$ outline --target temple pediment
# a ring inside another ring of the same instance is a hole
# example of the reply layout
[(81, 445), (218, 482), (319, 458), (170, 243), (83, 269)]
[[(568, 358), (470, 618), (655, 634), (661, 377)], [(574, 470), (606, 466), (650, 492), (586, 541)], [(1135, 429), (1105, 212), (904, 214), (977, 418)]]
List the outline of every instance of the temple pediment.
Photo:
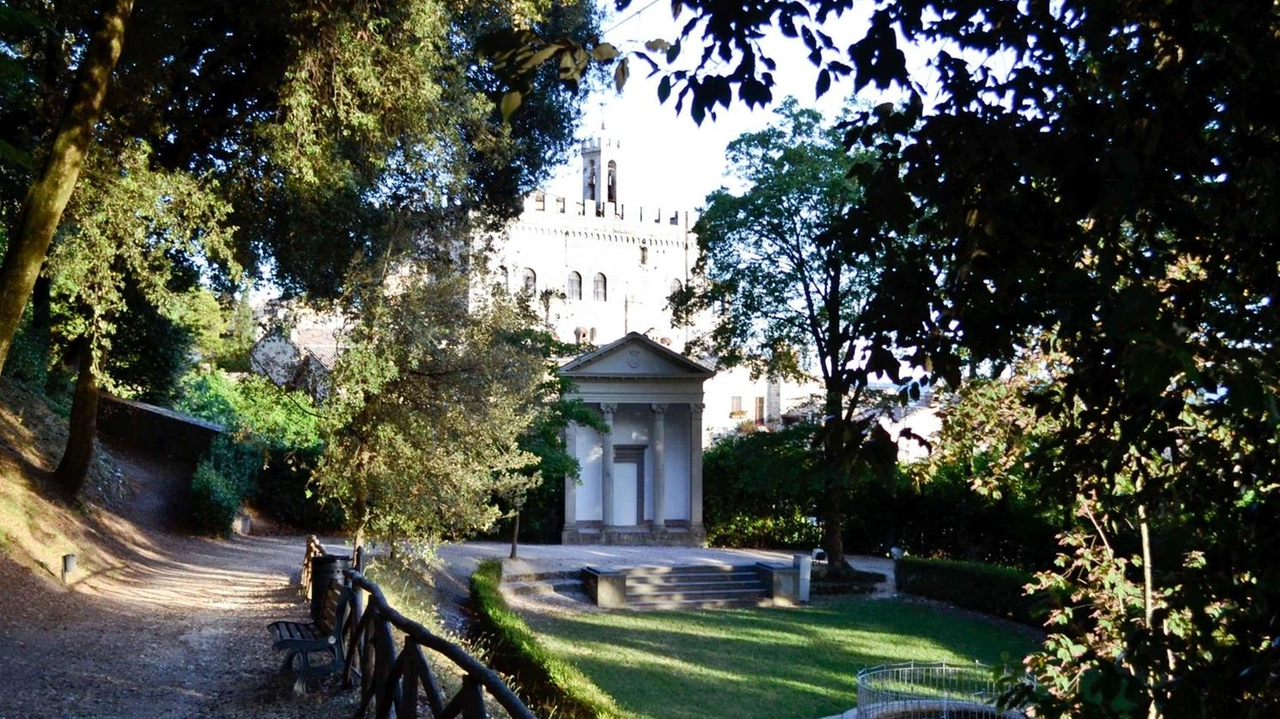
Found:
[(639, 333), (633, 332), (618, 340), (579, 357), (562, 366), (559, 372), (564, 376), (576, 378), (627, 378), (706, 379), (714, 375), (714, 371), (658, 343)]

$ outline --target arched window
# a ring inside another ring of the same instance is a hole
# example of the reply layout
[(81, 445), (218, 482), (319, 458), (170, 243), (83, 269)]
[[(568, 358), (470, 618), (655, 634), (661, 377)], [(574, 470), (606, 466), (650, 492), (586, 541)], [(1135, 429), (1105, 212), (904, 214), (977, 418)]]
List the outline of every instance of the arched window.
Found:
[(575, 271), (571, 271), (568, 276), (567, 291), (568, 299), (573, 300), (582, 300), (582, 279), (580, 274)]
[(597, 273), (594, 278), (593, 289), (594, 300), (599, 301), (607, 301), (607, 281), (605, 276), (601, 273)]
[(530, 293), (536, 292), (536, 285), (537, 279), (535, 271), (530, 268), (525, 268), (523, 272), (523, 290)]
[(648, 262), (648, 246), (640, 246), (640, 263), (645, 266)]
[(671, 282), (670, 289), (671, 293), (677, 293), (683, 290), (682, 282), (678, 279), (673, 279)]
[(607, 167), (607, 201), (613, 203), (617, 203), (617, 169), (615, 160), (609, 160)]

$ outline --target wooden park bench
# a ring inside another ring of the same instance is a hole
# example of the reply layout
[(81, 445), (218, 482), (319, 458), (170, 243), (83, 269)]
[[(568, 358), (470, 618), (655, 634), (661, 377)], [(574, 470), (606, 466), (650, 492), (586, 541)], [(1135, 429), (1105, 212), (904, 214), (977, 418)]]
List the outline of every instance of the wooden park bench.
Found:
[(289, 672), (296, 659), (298, 676), (293, 691), (298, 695), (305, 694), (307, 678), (314, 676), (321, 676), (341, 671), (344, 665), (344, 646), (343, 641), (345, 625), (355, 600), (352, 587), (336, 581), (330, 583), (318, 617), (312, 622), (298, 622), (286, 620), (275, 621), (267, 626), (272, 639), (273, 650), (286, 652), (281, 672)]

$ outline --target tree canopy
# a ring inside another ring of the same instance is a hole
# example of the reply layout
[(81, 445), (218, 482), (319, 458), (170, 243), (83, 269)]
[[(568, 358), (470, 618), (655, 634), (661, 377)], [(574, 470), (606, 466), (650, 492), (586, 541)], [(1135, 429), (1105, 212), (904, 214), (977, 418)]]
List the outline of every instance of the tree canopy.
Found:
[[(599, 12), (590, 3), (514, 1), (478, 7), (448, 0), (327, 5), (301, 1), (250, 6), (227, 2), (181, 2), (146, 4), (122, 13), (128, 41), (117, 41), (118, 65), (97, 75), (101, 122), (92, 122), (92, 138), (80, 137), (85, 151), (91, 138), (110, 157), (141, 141), (154, 151), (149, 162), (158, 169), (214, 178), (232, 209), (223, 225), (232, 232), (233, 259), (253, 273), (264, 271), (289, 294), (325, 299), (342, 296), (353, 267), (383, 259), (394, 241), (402, 250), (437, 228), (507, 217), (519, 209), (519, 200), (569, 148), (581, 98), (560, 87), (552, 70), (536, 74), (531, 83), (542, 90), (520, 117), (504, 123), (492, 74), (478, 55), (477, 38), (489, 30), (514, 25), (549, 33), (595, 34)], [(6, 7), (0, 19), (6, 106), (0, 113), (0, 145), (5, 163), (0, 179), (14, 190), (5, 200), (20, 198), (51, 155), (49, 142), (80, 58), (85, 57), (94, 20), (92, 3), (18, 3)], [(27, 244), (17, 230), (9, 234), (8, 256)], [(29, 290), (14, 285), (4, 295), (18, 298), (18, 314)], [(37, 244), (21, 266), (42, 262), (44, 253)], [(16, 221), (21, 206), (4, 204), (6, 223)], [(64, 191), (68, 195), (75, 178), (64, 173)]]
[(522, 470), (536, 462), (536, 456), (519, 448), (520, 437), (534, 420), (537, 409), (531, 402), (546, 381), (546, 359), (528, 309), (504, 293), (475, 297), (465, 276), (413, 273), (385, 296), (363, 308), (335, 372), (333, 392), (326, 408), (326, 452), (316, 475), (319, 492), (337, 501), (353, 524), (360, 542), (365, 536), (385, 540), (436, 540), (461, 536), (489, 527), (499, 515), (493, 496), (515, 494), (535, 481)]
[[(501, 221), (517, 211), (520, 199), (568, 148), (579, 112), (579, 100), (548, 70), (531, 81), (543, 90), (516, 121), (505, 122), (497, 103), (500, 91), (478, 53), (477, 38), (490, 29), (517, 24), (549, 33), (594, 34), (598, 12), (590, 3), (513, 1), (479, 8), (449, 0), (323, 5), (305, 1), (248, 6), (226, 2), (176, 2), (133, 6), (128, 0), (104, 1), (95, 16), (93, 3), (16, 3), (0, 13), (0, 42), (6, 106), (0, 113), (1, 181), (15, 190), (30, 183), (24, 202), (0, 205), (12, 227), (0, 277), (0, 366), (59, 225), (48, 274), (72, 278), (57, 285), (74, 291), (52, 296), (74, 310), (55, 314), (69, 338), (85, 337), (89, 353), (107, 347), (125, 288), (163, 288), (171, 262), (198, 269), (202, 286), (216, 289), (227, 313), (245, 288), (237, 280), (239, 267), (270, 280), (287, 295), (359, 304), (403, 258), (443, 252), (471, 224)], [(93, 396), (101, 362), (86, 354), (73, 415), (80, 417), (66, 455), (89, 456)], [(184, 207), (184, 236), (164, 224), (168, 205)], [(166, 201), (138, 194), (139, 184), (163, 178)], [(211, 210), (197, 217), (194, 187)], [(72, 196), (83, 167), (85, 198)], [(84, 272), (105, 262), (105, 273)]]
[(826, 237), (852, 207), (863, 200), (859, 186), (847, 177), (854, 163), (871, 161), (866, 151), (847, 152), (840, 132), (813, 110), (802, 109), (790, 98), (778, 107), (775, 122), (764, 130), (743, 135), (727, 147), (728, 173), (743, 187), (736, 194), (724, 188), (711, 193), (695, 227), (700, 252), (691, 283), (672, 298), (677, 318), (686, 322), (697, 316), (711, 316), (711, 330), (694, 342), (698, 350), (716, 358), (722, 367), (745, 365), (770, 378), (818, 379), (822, 387), (824, 478), (821, 503), (825, 548), (834, 566), (843, 567), (844, 498), (852, 472), (869, 472), (875, 458), (894, 459), (882, 452), (885, 440), (874, 417), (864, 416), (859, 398), (866, 385), (860, 328), (869, 295), (878, 278), (878, 257), (846, 253)]
[[(875, 147), (880, 161), (853, 169), (866, 195), (831, 239), (855, 254), (908, 235), (921, 238), (886, 253), (865, 330), (877, 345), (910, 348), (916, 364), (955, 384), (965, 367), (993, 368), (1013, 361), (1041, 339), (1067, 359), (1055, 382), (1027, 399), (1059, 423), (1057, 439), (1036, 456), (1040, 476), (1073, 492), (1080, 524), (1065, 536), (1062, 569), (1046, 579), (1070, 598), (1051, 618), (1053, 637), (1028, 664), (1040, 680), (1038, 700), (1047, 715), (1262, 716), (1276, 711), (1280, 580), (1273, 520), (1280, 508), (1276, 352), (1280, 246), (1274, 241), (1280, 133), (1270, 108), (1279, 94), (1280, 16), (1268, 3), (1114, 2), (902, 1), (875, 6), (866, 34), (843, 51), (822, 31), (823, 23), (855, 2), (735, 3), (683, 0), (674, 7), (690, 14), (683, 41), (704, 51), (695, 71), (669, 75), (674, 94), (691, 99), (694, 118), (719, 105), (767, 101), (770, 66), (757, 45), (762, 29), (774, 24), (810, 48), (820, 91), (835, 77), (851, 75), (855, 86), (898, 86), (906, 102), (861, 112), (847, 125), (850, 140)], [(930, 47), (925, 80), (908, 76), (902, 44)]]
[[(761, 43), (773, 28), (805, 46), (819, 95), (839, 80), (901, 92), (904, 101), (857, 112), (847, 125), (847, 142), (876, 149), (877, 163), (855, 166), (853, 174), (866, 195), (829, 239), (853, 255), (883, 250), (879, 280), (867, 307), (864, 334), (874, 347), (904, 349), (931, 380), (957, 385), (965, 372), (990, 372), (1018, 360), (1037, 344), (1065, 357), (1064, 370), (1050, 386), (1025, 398), (1061, 428), (1031, 459), (1041, 478), (1073, 493), (1079, 524), (1064, 536), (1060, 571), (1044, 578), (1066, 596), (1045, 651), (1030, 658), (1040, 712), (1052, 716), (1267, 716), (1280, 706), (1280, 568), (1272, 520), (1280, 509), (1277, 357), (1280, 244), (1274, 242), (1280, 130), (1270, 109), (1280, 95), (1280, 15), (1272, 3), (956, 0), (741, 2), (675, 0), (672, 14), (685, 21), (675, 41), (655, 40), (634, 56), (660, 75), (659, 100), (671, 97), (698, 122), (737, 102), (755, 106), (771, 102), (777, 64)], [(846, 46), (826, 31), (837, 15), (865, 8), (866, 30)], [(913, 77), (904, 47), (921, 47), (923, 65)], [(863, 371), (897, 373), (896, 364), (872, 359)]]

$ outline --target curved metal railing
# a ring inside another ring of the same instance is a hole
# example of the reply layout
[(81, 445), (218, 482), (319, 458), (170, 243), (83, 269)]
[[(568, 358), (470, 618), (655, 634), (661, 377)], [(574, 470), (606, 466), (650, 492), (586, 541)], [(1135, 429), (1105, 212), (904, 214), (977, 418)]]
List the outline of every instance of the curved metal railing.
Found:
[(1002, 710), (996, 705), (1002, 693), (993, 677), (991, 668), (979, 664), (959, 665), (942, 662), (910, 662), (878, 666), (860, 671), (857, 680), (857, 718), (865, 719), (1023, 719), (1024, 715), (1016, 710)]

